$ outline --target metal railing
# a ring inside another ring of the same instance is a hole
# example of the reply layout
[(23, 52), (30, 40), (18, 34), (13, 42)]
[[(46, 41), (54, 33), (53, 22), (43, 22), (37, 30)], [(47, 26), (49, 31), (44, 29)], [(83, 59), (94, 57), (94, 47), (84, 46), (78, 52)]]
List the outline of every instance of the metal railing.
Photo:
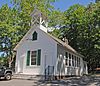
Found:
[(45, 68), (45, 80), (53, 80), (54, 78), (54, 66), (47, 66), (49, 67)]

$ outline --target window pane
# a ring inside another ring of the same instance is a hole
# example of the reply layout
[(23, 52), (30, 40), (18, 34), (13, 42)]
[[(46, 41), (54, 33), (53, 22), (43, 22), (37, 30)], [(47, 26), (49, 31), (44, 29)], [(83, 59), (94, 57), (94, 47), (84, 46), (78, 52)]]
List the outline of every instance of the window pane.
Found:
[(37, 33), (36, 30), (33, 34), (32, 40), (37, 40)]
[(69, 59), (71, 59), (71, 54), (69, 52)]
[(31, 65), (36, 65), (36, 62), (31, 62)]
[(69, 60), (69, 66), (71, 66), (71, 60)]
[(80, 65), (80, 57), (79, 59), (79, 67)]
[(77, 67), (77, 59), (75, 55), (75, 67)]
[(66, 51), (65, 55), (67, 59), (68, 57), (68, 53)]
[(65, 65), (68, 65), (68, 59), (65, 59)]
[(76, 67), (75, 62), (75, 55), (74, 58), (74, 67)]
[(79, 67), (79, 58), (77, 56), (77, 67)]
[(32, 51), (31, 54), (31, 65), (36, 65), (36, 63), (37, 51)]
[(72, 66), (74, 66), (74, 56), (72, 54)]

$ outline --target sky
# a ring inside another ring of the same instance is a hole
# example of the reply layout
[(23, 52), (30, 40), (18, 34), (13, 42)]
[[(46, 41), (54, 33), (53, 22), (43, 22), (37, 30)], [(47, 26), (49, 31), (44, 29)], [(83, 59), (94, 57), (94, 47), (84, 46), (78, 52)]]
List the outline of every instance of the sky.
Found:
[[(89, 4), (91, 2), (95, 2), (95, 0), (58, 0), (58, 1), (52, 4), (53, 6), (54, 4), (55, 9), (59, 9), (58, 8), (62, 11), (65, 11), (66, 10), (71, 6), (78, 3), (79, 4), (87, 6), (87, 4)], [(10, 0), (0, 0), (0, 8), (3, 4), (7, 4), (11, 7), (12, 7), (12, 3), (11, 5)]]
[(80, 4), (86, 6), (91, 2), (95, 2), (95, 0), (59, 0), (55, 3), (54, 4), (55, 8), (57, 9), (58, 8), (62, 11), (64, 11), (70, 7), (71, 6), (75, 4)]

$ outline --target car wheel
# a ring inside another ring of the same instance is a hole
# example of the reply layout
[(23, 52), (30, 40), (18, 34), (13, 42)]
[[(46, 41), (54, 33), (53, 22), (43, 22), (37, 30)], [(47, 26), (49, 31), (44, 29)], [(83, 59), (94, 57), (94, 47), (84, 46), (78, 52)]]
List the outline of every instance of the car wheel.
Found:
[(11, 80), (12, 76), (10, 73), (7, 73), (5, 76), (6, 81), (7, 80)]

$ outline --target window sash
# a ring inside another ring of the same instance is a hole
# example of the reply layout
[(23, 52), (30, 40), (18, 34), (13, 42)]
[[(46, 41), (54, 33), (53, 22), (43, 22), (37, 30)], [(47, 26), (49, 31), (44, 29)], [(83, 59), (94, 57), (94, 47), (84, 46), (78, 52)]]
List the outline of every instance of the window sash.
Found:
[(69, 59), (71, 59), (71, 54), (69, 52)]
[(65, 59), (65, 65), (68, 65), (68, 59)]
[(71, 59), (69, 59), (69, 66), (73, 66), (71, 64)]
[(68, 65), (68, 52), (65, 52), (65, 65)]
[(30, 64), (31, 65), (37, 65), (36, 60), (37, 62), (37, 51), (31, 51)]

